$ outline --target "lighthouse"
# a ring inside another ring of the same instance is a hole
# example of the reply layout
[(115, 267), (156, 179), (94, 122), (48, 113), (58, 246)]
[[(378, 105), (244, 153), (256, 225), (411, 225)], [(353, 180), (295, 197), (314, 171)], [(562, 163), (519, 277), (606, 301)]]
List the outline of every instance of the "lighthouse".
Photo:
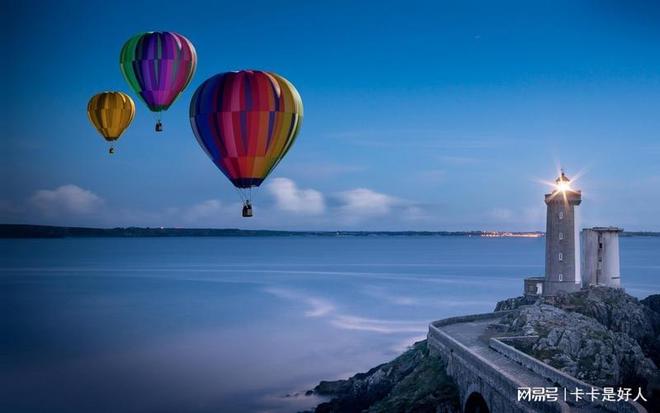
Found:
[(571, 187), (571, 182), (562, 169), (560, 176), (555, 181), (555, 187), (551, 193), (544, 196), (547, 209), (545, 275), (542, 291), (543, 296), (555, 296), (559, 291), (568, 292), (578, 291), (581, 287), (578, 264), (579, 254), (576, 241), (575, 220), (575, 207), (581, 204), (581, 191)]

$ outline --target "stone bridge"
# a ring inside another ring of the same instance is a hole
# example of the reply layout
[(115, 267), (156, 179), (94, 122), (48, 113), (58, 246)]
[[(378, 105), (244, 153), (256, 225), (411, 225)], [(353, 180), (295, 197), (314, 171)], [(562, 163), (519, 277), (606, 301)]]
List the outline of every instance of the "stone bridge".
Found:
[[(646, 413), (645, 409), (637, 402), (591, 402), (581, 401), (577, 403), (564, 401), (563, 390), (579, 388), (586, 391), (597, 387), (581, 381), (542, 362), (505, 343), (510, 340), (506, 338), (498, 339), (498, 327), (500, 319), (509, 312), (496, 312), (444, 319), (434, 322), (429, 325), (428, 344), (431, 354), (440, 355), (447, 363), (447, 373), (458, 383), (462, 412), (467, 413), (525, 413), (540, 412), (557, 413), (582, 412)], [(518, 388), (559, 387), (559, 397), (557, 402), (540, 402), (518, 401)]]

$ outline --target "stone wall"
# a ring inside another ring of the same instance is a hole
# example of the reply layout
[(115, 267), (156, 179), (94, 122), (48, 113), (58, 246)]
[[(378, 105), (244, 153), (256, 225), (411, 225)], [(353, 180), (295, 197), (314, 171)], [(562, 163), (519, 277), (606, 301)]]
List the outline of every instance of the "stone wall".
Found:
[(508, 312), (500, 312), (450, 318), (432, 323), (429, 328), (428, 339), (429, 350), (433, 354), (440, 354), (447, 362), (447, 372), (458, 384), (462, 407), (464, 407), (468, 397), (474, 392), (480, 393), (486, 401), (491, 413), (532, 413), (536, 412), (561, 413), (570, 411), (568, 405), (562, 402), (558, 403), (535, 403), (521, 402), (517, 400), (517, 392), (519, 387), (528, 387), (513, 378), (505, 376), (487, 360), (479, 356), (441, 330), (442, 326), (455, 323), (467, 322), (499, 317)]
[[(430, 324), (427, 338), (430, 353), (441, 356), (447, 363), (447, 372), (458, 384), (462, 410), (464, 409), (468, 397), (475, 392), (481, 395), (488, 405), (490, 413), (568, 413), (572, 408), (562, 400), (556, 403), (538, 402), (522, 402), (517, 400), (518, 388), (531, 386), (510, 375), (505, 375), (493, 364), (443, 331), (441, 327), (453, 324), (499, 318), (512, 311), (502, 311), (490, 313), (454, 317), (437, 321)], [(505, 341), (526, 343), (531, 337), (510, 337), (508, 338), (490, 338), (489, 347), (514, 362), (520, 364), (556, 386), (569, 389), (577, 387), (587, 391), (593, 387), (528, 355), (505, 343)], [(607, 411), (618, 413), (648, 413), (639, 403), (631, 402), (599, 402), (599, 407)], [(587, 405), (577, 406), (589, 409)]]
[[(507, 341), (521, 340), (524, 337), (512, 337), (510, 338), (491, 338), (489, 344), (491, 348), (531, 370), (561, 387), (569, 389), (578, 388), (587, 391), (592, 388), (596, 387), (575, 378), (549, 365), (544, 363), (533, 357), (505, 343)], [(618, 413), (647, 413), (646, 409), (638, 403), (633, 401), (625, 402), (601, 402), (600, 400), (597, 404), (608, 411)], [(536, 338), (538, 336), (529, 336)]]

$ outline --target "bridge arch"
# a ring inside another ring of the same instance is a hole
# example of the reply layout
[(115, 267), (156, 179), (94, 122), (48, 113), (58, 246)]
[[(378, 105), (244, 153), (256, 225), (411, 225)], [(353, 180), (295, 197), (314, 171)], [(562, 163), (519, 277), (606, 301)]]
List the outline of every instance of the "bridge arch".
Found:
[(467, 397), (464, 408), (464, 413), (490, 413), (487, 402), (481, 394), (477, 392), (473, 392)]

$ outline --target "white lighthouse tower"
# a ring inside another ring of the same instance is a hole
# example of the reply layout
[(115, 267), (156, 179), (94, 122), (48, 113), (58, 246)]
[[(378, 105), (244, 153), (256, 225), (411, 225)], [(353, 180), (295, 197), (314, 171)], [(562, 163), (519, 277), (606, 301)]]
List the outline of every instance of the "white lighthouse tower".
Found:
[(576, 244), (575, 217), (575, 207), (581, 203), (581, 191), (571, 188), (570, 180), (562, 170), (561, 174), (556, 180), (555, 189), (549, 194), (544, 195), (547, 208), (546, 245), (545, 274), (542, 291), (543, 296), (555, 296), (559, 291), (570, 292), (581, 290), (581, 281), (579, 275), (579, 268), (576, 264), (579, 257), (578, 244)]

